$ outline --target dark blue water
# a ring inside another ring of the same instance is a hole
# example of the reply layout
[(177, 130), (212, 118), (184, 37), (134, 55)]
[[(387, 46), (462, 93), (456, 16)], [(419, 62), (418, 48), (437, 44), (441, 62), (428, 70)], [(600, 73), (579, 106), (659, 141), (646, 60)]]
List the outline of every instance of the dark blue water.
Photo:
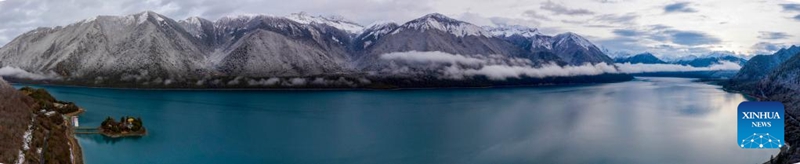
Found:
[(736, 130), (736, 106), (746, 99), (740, 94), (724, 92), (720, 87), (678, 78), (639, 78), (629, 82), (594, 85), (528, 88), (422, 90), (384, 91), (154, 91), (59, 87), (45, 87), (59, 99), (74, 102), (88, 110), (81, 118), (81, 126), (97, 126), (107, 115), (116, 118), (127, 115), (141, 117), (149, 132), (147, 136), (139, 138), (110, 139), (95, 135), (79, 135), (87, 163), (377, 163), (759, 163), (766, 160), (778, 150), (742, 150), (737, 147)]

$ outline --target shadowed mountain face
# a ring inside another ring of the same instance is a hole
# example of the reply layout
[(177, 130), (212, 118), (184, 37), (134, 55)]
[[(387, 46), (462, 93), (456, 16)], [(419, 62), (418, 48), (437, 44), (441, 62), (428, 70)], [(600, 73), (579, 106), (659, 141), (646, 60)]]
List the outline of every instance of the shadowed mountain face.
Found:
[[(612, 59), (605, 54), (596, 46), (586, 39), (579, 35), (571, 32), (561, 34), (554, 36), (542, 35), (538, 30), (526, 27), (518, 26), (503, 26), (499, 27), (483, 27), (488, 30), (496, 37), (501, 38), (519, 47), (536, 57), (531, 60), (539, 59), (544, 60), (557, 61), (565, 64), (574, 65), (582, 65), (586, 63), (594, 64), (601, 63), (615, 63)], [(551, 57), (547, 55), (556, 55)]]
[[(189, 83), (200, 79), (241, 77), (252, 78), (289, 77), (315, 77), (347, 74), (351, 75), (383, 69), (395, 63), (381, 59), (381, 55), (398, 52), (440, 52), (477, 58), (516, 62), (521, 59), (531, 60), (526, 65), (537, 67), (547, 64), (570, 65), (613, 63), (611, 59), (585, 38), (573, 33), (567, 33), (554, 36), (541, 35), (536, 29), (500, 28), (483, 28), (439, 14), (430, 14), (402, 24), (382, 23), (366, 27), (339, 18), (317, 17), (301, 13), (284, 17), (268, 16), (246, 16), (226, 17), (213, 21), (197, 17), (177, 21), (149, 11), (126, 16), (100, 16), (62, 27), (36, 29), (18, 37), (0, 49), (0, 67), (8, 66), (39, 74), (55, 75), (67, 80), (101, 83), (129, 82), (134, 83), (148, 82), (169, 84), (174, 82)], [(403, 63), (407, 66), (416, 67), (418, 63)], [(378, 76), (393, 76), (388, 74), (378, 74)]]
[(782, 49), (778, 51), (772, 55), (757, 55), (752, 58), (745, 64), (737, 75), (732, 79), (739, 81), (752, 81), (761, 80), (769, 74), (776, 68), (786, 61), (800, 53), (800, 47), (793, 46), (787, 49)]
[(740, 65), (744, 65), (749, 61), (742, 58), (737, 57), (733, 56), (723, 56), (719, 57), (704, 57), (687, 60), (674, 61), (673, 63), (675, 64), (686, 65), (696, 67), (707, 67), (712, 65), (719, 64), (724, 61), (727, 62), (732, 62)]
[(562, 60), (570, 64), (575, 65), (579, 65), (585, 63), (589, 63), (593, 64), (600, 63), (613, 63), (613, 60), (602, 52), (601, 50), (586, 39), (574, 33), (568, 32), (569, 33), (560, 34), (553, 37), (552, 44), (553, 52), (563, 59)]
[(667, 63), (663, 61), (653, 55), (654, 54), (648, 53), (641, 53), (643, 54), (639, 54), (632, 56), (628, 57), (624, 57), (615, 59), (616, 64), (617, 63), (622, 63), (641, 64), (665, 64)]

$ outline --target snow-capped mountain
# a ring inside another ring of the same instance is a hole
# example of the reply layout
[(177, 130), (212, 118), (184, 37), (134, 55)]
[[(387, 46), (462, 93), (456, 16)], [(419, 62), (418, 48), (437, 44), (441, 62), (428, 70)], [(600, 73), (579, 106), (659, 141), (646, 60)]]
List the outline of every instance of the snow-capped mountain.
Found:
[(465, 22), (447, 17), (447, 16), (437, 13), (432, 13), (434, 14), (429, 14), (406, 23), (392, 33), (392, 34), (396, 34), (407, 30), (411, 30), (423, 32), (427, 30), (435, 30), (445, 32), (460, 37), (470, 36), (487, 37), (492, 37), (491, 33), (478, 26)]
[(485, 27), (496, 37), (502, 38), (532, 53), (543, 54), (541, 53), (555, 54), (561, 61), (571, 65), (581, 65), (585, 63), (597, 64), (598, 63), (613, 63), (613, 59), (609, 57), (595, 45), (580, 35), (570, 32), (554, 36), (550, 36), (542, 34), (536, 29), (520, 26), (502, 26), (494, 28), (490, 27)]
[[(365, 49), (360, 53), (357, 64), (362, 68), (373, 71), (388, 70), (392, 70), (389, 63), (380, 59), (381, 55), (396, 52), (407, 52), (412, 51), (427, 52), (434, 51), (471, 56), (485, 57), (493, 55), (500, 55), (506, 58), (527, 56), (525, 51), (520, 48), (502, 39), (493, 36), (486, 30), (478, 26), (465, 22), (453, 19), (437, 13), (433, 13), (410, 21), (401, 25), (397, 26), (390, 24), (381, 24), (371, 27), (355, 40), (364, 42)], [(537, 59), (532, 59), (534, 63), (541, 64)]]
[(640, 64), (638, 63), (645, 64), (663, 64), (667, 63), (663, 61), (656, 57), (652, 54), (647, 52), (639, 54), (633, 56), (616, 58), (615, 61), (617, 63), (623, 63)]
[(692, 60), (686, 59), (670, 62), (669, 63), (675, 64), (686, 65), (696, 67), (706, 67), (724, 62), (732, 62), (737, 64), (741, 66), (745, 65), (746, 62), (747, 64), (747, 60), (736, 56), (725, 55), (721, 56), (712, 56), (694, 57)]
[(336, 16), (327, 17), (323, 16), (312, 16), (304, 12), (294, 13), (286, 17), (287, 18), (296, 22), (304, 24), (322, 24), (346, 31), (352, 34), (360, 34), (364, 29), (364, 27), (358, 24), (340, 17)]
[(781, 64), (776, 67), (768, 74), (764, 80), (767, 86), (771, 86), (775, 90), (779, 90), (781, 89), (790, 90), (789, 94), (796, 98), (796, 94), (800, 91), (800, 52), (797, 51), (800, 47), (793, 46), (784, 52), (785, 53), (790, 54), (795, 53), (793, 55)]
[(399, 27), (399, 25), (395, 23), (391, 22), (378, 22), (380, 23), (375, 23), (369, 26), (360, 34), (354, 39), (353, 48), (358, 51), (363, 50), (373, 45), (380, 38), (391, 32)]
[(143, 12), (137, 14), (125, 16), (100, 16), (63, 27), (47, 28), (40, 28), (23, 34), (4, 46), (0, 51), (0, 65), (17, 67), (31, 72), (54, 73), (65, 77), (80, 78), (102, 79), (111, 76), (126, 79), (136, 78), (141, 75), (177, 79), (195, 78), (202, 76), (208, 72), (208, 64), (204, 56), (209, 50), (201, 41), (188, 32), (177, 22), (153, 12)]
[(502, 26), (495, 27), (485, 26), (484, 29), (489, 31), (493, 36), (504, 37), (511, 37), (515, 35), (528, 38), (531, 37), (538, 35), (542, 35), (539, 31), (539, 30), (535, 28), (531, 28), (523, 26), (517, 25), (500, 25)]
[(553, 36), (542, 35), (538, 30), (519, 26), (511, 26), (496, 28), (484, 28), (439, 14), (429, 14), (402, 24), (390, 23), (378, 23), (365, 27), (341, 18), (316, 16), (300, 13), (287, 16), (251, 15), (229, 16), (213, 21), (195, 17), (177, 21), (156, 13), (148, 11), (125, 16), (99, 16), (62, 27), (36, 29), (21, 35), (0, 49), (0, 67), (15, 67), (32, 73), (57, 75), (68, 81), (102, 84), (161, 84), (202, 85), (204, 81), (214, 79), (324, 77), (343, 75), (357, 75), (366, 73), (377, 76), (395, 76), (380, 71), (422, 68), (436, 68), (416, 73), (442, 72), (446, 65), (420, 65), (416, 63), (403, 63), (380, 58), (387, 54), (409, 52), (436, 52), (490, 62), (537, 67), (550, 63), (579, 65), (587, 63), (613, 62), (588, 40), (572, 32)]
[(796, 46), (792, 46), (792, 47), (780, 49), (780, 50), (771, 55), (757, 55), (751, 58), (742, 68), (739, 72), (733, 79), (737, 81), (744, 81), (742, 82), (760, 80), (767, 76), (783, 63), (793, 57), (800, 53), (800, 47)]
[(552, 38), (552, 51), (557, 55), (564, 61), (570, 64), (575, 65), (580, 65), (586, 63), (596, 64), (597, 63), (613, 63), (613, 59), (604, 54), (599, 48), (586, 39), (574, 33), (569, 32), (557, 35)]

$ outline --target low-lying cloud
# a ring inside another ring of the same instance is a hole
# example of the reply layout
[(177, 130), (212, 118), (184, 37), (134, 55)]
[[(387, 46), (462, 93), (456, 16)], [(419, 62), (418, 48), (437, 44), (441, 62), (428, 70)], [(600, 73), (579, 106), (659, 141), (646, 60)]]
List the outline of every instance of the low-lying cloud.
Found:
[(664, 72), (682, 72), (705, 71), (710, 71), (733, 70), (737, 70), (741, 69), (741, 66), (735, 63), (726, 61), (723, 61), (719, 64), (712, 65), (708, 67), (694, 67), (685, 65), (671, 64), (642, 64), (620, 63), (616, 64), (618, 71), (622, 73), (641, 73)]
[[(492, 80), (505, 80), (509, 78), (517, 78), (530, 77), (534, 78), (555, 77), (586, 76), (597, 75), (609, 73), (613, 74), (622, 73), (626, 74), (658, 72), (682, 72), (705, 71), (737, 70), (742, 67), (736, 63), (724, 61), (718, 64), (707, 67), (696, 67), (673, 64), (633, 64), (627, 63), (609, 64), (603, 63), (593, 64), (587, 63), (583, 65), (573, 66), (560, 66), (554, 63), (550, 63), (538, 66), (532, 66), (530, 60), (517, 58), (513, 58), (502, 60), (495, 57), (485, 58), (478, 58), (479, 55), (471, 56), (452, 54), (437, 51), (431, 52), (423, 52), (411, 51), (409, 52), (399, 52), (384, 54), (379, 58), (386, 60), (399, 60), (423, 63), (441, 63), (440, 67), (427, 68), (439, 72), (440, 78), (453, 79), (457, 80), (466, 79), (476, 76), (484, 76)], [(404, 70), (391, 73), (409, 73), (411, 65), (394, 70)], [(491, 56), (500, 56), (498, 55), (488, 55)]]
[(0, 68), (0, 76), (4, 77), (8, 77), (21, 79), (40, 80), (57, 79), (57, 77), (52, 75), (47, 75), (31, 73), (22, 69), (15, 67), (8, 66)]
[(521, 66), (495, 65), (489, 65), (478, 69), (466, 68), (461, 68), (454, 66), (448, 67), (444, 70), (446, 77), (453, 79), (462, 79), (466, 77), (477, 76), (484, 76), (492, 80), (505, 80), (509, 78), (534, 77), (534, 78), (553, 77), (567, 77), (574, 76), (597, 75), (608, 73), (618, 73), (614, 66), (603, 63), (597, 64), (588, 64), (578, 66), (559, 66), (555, 64), (547, 64), (541, 67)]

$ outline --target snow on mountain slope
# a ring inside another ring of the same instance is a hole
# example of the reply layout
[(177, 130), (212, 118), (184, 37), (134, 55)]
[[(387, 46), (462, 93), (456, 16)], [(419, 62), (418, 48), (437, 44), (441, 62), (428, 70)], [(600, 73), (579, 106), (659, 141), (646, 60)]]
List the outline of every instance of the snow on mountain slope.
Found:
[[(576, 34), (571, 32), (566, 32), (568, 33), (565, 33), (554, 36), (553, 41), (554, 39), (553, 45), (558, 46), (567, 46), (564, 48), (574, 48), (570, 46), (576, 45), (583, 49), (588, 50), (592, 47), (596, 46), (586, 39)], [(576, 44), (571, 44), (571, 43), (575, 43)]]
[(220, 71), (232, 76), (262, 77), (279, 76), (297, 76), (320, 75), (345, 72), (346, 56), (344, 50), (326, 49), (319, 48), (314, 45), (307, 42), (295, 41), (284, 35), (271, 31), (259, 29), (248, 34), (238, 42), (231, 47), (235, 47), (222, 59), (218, 65)]
[(792, 46), (788, 48), (783, 48), (771, 55), (757, 55), (748, 60), (736, 76), (733, 77), (734, 80), (741, 81), (751, 81), (760, 80), (767, 76), (774, 70), (781, 66), (781, 64), (800, 53), (800, 47), (796, 46)]
[(594, 64), (603, 62), (608, 63), (613, 63), (613, 59), (604, 54), (599, 48), (586, 39), (575, 33), (568, 32), (561, 34), (557, 35), (552, 38), (552, 48), (553, 52), (557, 55), (564, 61), (570, 64), (575, 65), (581, 65), (584, 63), (590, 63)]
[(656, 57), (652, 54), (648, 52), (644, 52), (646, 53), (643, 53), (627, 57), (622, 57), (614, 59), (616, 63), (621, 63), (640, 64), (638, 63), (645, 64), (665, 64), (667, 63), (663, 61)]
[(502, 37), (510, 37), (514, 35), (518, 35), (524, 37), (532, 37), (537, 35), (541, 35), (541, 34), (538, 29), (517, 25), (501, 25), (503, 26), (493, 27), (482, 27), (486, 30), (490, 32), (493, 36)]
[(369, 26), (360, 34), (354, 39), (353, 48), (356, 50), (362, 50), (368, 47), (373, 45), (379, 39), (399, 27), (399, 25), (395, 23), (391, 22), (379, 22), (373, 24)]
[(532, 37), (531, 48), (532, 51), (552, 51), (553, 49), (553, 37), (544, 35), (536, 35)]
[[(400, 25), (393, 23), (377, 23), (366, 28), (341, 18), (312, 16), (302, 13), (285, 16), (250, 15), (228, 16), (212, 21), (197, 17), (176, 21), (153, 12), (143, 12), (125, 16), (100, 16), (63, 27), (37, 29), (19, 36), (0, 50), (0, 67), (8, 66), (35, 74), (58, 75), (67, 80), (82, 80), (97, 83), (136, 82), (132, 84), (167, 84), (177, 82), (183, 85), (201, 85), (201, 81), (217, 78), (290, 78), (369, 73), (388, 68), (445, 68), (439, 66), (419, 65), (379, 59), (381, 55), (398, 52), (439, 52), (495, 61), (517, 62), (523, 59), (525, 64), (535, 67), (556, 63), (554, 66), (592, 64), (605, 62), (596, 46), (576, 34), (570, 33), (553, 37), (540, 34), (536, 29), (517, 26), (500, 29), (486, 29), (439, 14), (429, 14)], [(515, 36), (520, 42), (504, 40)], [(393, 75), (377, 74), (383, 76)]]
[(211, 61), (217, 69), (226, 75), (233, 76), (241, 75), (254, 76), (300, 76), (315, 75), (345, 71), (348, 64), (344, 62), (349, 60), (347, 49), (351, 42), (351, 34), (341, 30), (332, 30), (332, 26), (315, 23), (306, 24), (282, 17), (268, 16), (253, 16), (221, 19), (215, 22), (216, 32), (223, 44), (217, 47), (218, 51), (212, 54)]
[(459, 37), (470, 36), (493, 37), (491, 33), (478, 26), (465, 22), (453, 19), (438, 13), (432, 13), (411, 21), (402, 25), (400, 30), (396, 30), (391, 34), (395, 34), (400, 32), (403, 30), (419, 30), (423, 31), (428, 30), (438, 30), (446, 32)]
[(187, 32), (175, 21), (153, 12), (149, 11), (126, 16), (99, 16), (94, 19), (84, 21), (63, 27), (49, 28), (41, 28), (24, 34), (14, 39), (0, 50), (0, 65), (17, 67), (30, 72), (46, 74), (55, 73), (62, 76), (74, 78), (99, 78), (140, 76), (144, 74), (166, 78), (182, 79), (198, 76), (207, 70), (203, 55), (207, 49), (200, 45), (200, 41), (193, 37)]
[(310, 24), (315, 23), (328, 25), (348, 32), (352, 34), (357, 34), (361, 33), (364, 29), (364, 27), (358, 24), (340, 17), (334, 17), (312, 16), (304, 12), (294, 13), (285, 17), (291, 20), (304, 24)]

